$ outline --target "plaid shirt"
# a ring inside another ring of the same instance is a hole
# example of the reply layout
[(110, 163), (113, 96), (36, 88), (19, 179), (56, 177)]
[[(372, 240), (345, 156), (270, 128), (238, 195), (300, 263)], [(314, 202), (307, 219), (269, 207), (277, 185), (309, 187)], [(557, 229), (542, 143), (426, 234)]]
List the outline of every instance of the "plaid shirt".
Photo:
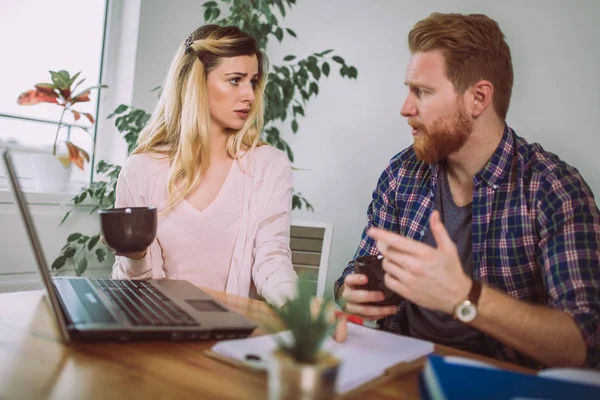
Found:
[[(472, 227), (473, 279), (494, 287), (519, 300), (545, 305), (565, 311), (575, 320), (587, 345), (587, 365), (600, 368), (600, 215), (591, 190), (575, 168), (566, 164), (555, 155), (545, 151), (540, 145), (528, 143), (507, 126), (499, 146), (487, 164), (473, 179)], [(369, 227), (374, 226), (398, 233), (416, 240), (422, 240), (428, 227), (429, 218), (434, 206), (434, 197), (439, 167), (418, 161), (411, 146), (392, 158), (379, 180), (367, 212), (368, 222), (353, 260), (362, 255), (377, 254), (375, 242), (365, 234)], [(540, 367), (536, 362), (486, 334), (486, 341), (493, 355), (497, 358), (531, 367)], [(383, 319), (382, 329), (399, 333), (406, 333), (404, 304), (400, 304), (398, 313)], [(346, 275), (355, 272), (352, 260), (335, 283), (336, 298)]]

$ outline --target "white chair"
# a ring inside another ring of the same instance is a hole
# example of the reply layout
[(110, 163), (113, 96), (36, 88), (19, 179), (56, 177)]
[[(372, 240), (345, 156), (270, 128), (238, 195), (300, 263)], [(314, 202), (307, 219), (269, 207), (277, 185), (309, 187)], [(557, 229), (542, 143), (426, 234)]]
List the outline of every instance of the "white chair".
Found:
[(292, 221), (291, 228), (290, 246), (292, 251), (292, 262), (297, 273), (300, 279), (314, 284), (314, 292), (317, 297), (322, 298), (324, 294), (329, 263), (330, 250), (332, 241), (333, 227), (332, 223), (309, 221)]

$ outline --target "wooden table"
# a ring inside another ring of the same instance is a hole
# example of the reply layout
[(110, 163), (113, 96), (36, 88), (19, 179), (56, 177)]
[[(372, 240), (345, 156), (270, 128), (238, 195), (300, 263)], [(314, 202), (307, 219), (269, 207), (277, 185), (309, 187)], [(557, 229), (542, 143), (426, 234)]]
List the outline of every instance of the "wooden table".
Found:
[[(79, 344), (65, 345), (60, 342), (58, 333), (42, 290), (0, 294), (0, 400), (15, 399), (209, 399), (266, 399), (266, 380), (264, 374), (243, 370), (209, 357), (204, 354), (215, 342), (156, 342)], [(409, 367), (396, 369), (382, 382), (344, 396), (348, 398), (388, 399), (419, 399), (417, 378), (422, 366), (421, 362)], [(206, 291), (230, 308), (244, 314), (257, 323), (274, 320), (272, 314), (264, 303), (219, 292)], [(523, 368), (437, 345), (435, 353), (461, 355), (484, 360), (508, 369), (528, 372)]]

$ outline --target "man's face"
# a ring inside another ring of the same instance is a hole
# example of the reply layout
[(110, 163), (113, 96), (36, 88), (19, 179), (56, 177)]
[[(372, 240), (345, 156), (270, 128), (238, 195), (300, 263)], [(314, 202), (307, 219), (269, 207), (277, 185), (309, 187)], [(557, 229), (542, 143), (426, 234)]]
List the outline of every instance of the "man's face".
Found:
[(402, 115), (407, 118), (409, 125), (413, 128), (414, 148), (417, 157), (427, 163), (435, 164), (446, 159), (450, 155), (460, 150), (469, 137), (473, 129), (472, 117), (466, 111), (462, 97), (456, 93), (454, 86), (445, 73), (445, 60), (440, 51), (429, 51), (421, 53), (416, 53), (411, 57), (407, 69), (405, 82), (410, 90), (401, 111)]

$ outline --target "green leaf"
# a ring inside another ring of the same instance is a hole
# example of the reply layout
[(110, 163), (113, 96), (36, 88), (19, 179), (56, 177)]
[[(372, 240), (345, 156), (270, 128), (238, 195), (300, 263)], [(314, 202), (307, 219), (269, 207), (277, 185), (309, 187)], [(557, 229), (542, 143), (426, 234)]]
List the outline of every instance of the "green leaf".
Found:
[(93, 235), (88, 243), (88, 250), (91, 251), (96, 245), (100, 239), (100, 235)]
[(286, 30), (289, 34), (295, 38), (297, 38), (297, 37), (296, 33), (292, 30), (288, 28), (286, 28)]
[(333, 50), (334, 49), (329, 49), (320, 53), (318, 53), (318, 55), (323, 56), (328, 54), (332, 52)]
[(66, 258), (71, 258), (75, 255), (77, 251), (76, 248), (72, 247), (68, 247), (63, 251), (62, 255)]
[(215, 7), (216, 8), (212, 8), (211, 16), (211, 20), (216, 21), (220, 14), (220, 9)]
[(62, 256), (57, 257), (52, 264), (51, 267), (52, 270), (56, 270), (61, 268), (64, 266), (67, 259), (67, 258), (61, 255)]
[(106, 258), (107, 252), (105, 249), (101, 248), (100, 248), (96, 250), (95, 253), (97, 260), (101, 263), (103, 263)]
[[(78, 72), (72, 77), (71, 78), (69, 81), (69, 86), (71, 86), (75, 81), (81, 73), (81, 72), (82, 71)], [(79, 83), (81, 83), (80, 81)]]
[(321, 72), (317, 64), (315, 63), (309, 63), (308, 66), (308, 68), (312, 75), (313, 75), (314, 79), (318, 80), (320, 78), (321, 74)]
[(86, 258), (82, 258), (78, 264), (78, 268), (77, 266), (76, 271), (77, 276), (81, 276), (86, 270), (88, 265), (88, 262)]
[(334, 61), (340, 64), (345, 65), (345, 62), (343, 58), (339, 56), (334, 56), (332, 57), (333, 61)]
[(296, 133), (298, 129), (298, 124), (296, 120), (294, 119), (291, 124), (292, 129), (294, 133)]
[(77, 240), (83, 236), (81, 233), (72, 233), (72, 234), (68, 236), (67, 241), (69, 242), (73, 242)]
[(50, 71), (51, 77), (51, 79), (55, 87), (61, 89), (68, 87), (68, 81), (64, 81), (64, 80), (63, 76), (58, 73), (59, 72)]
[(350, 78), (352, 78), (356, 79), (358, 74), (358, 72), (356, 68), (354, 67), (349, 67), (347, 71)]
[(292, 200), (292, 209), (301, 209), (302, 204), (299, 198), (294, 193)]
[(330, 65), (326, 62), (324, 62), (322, 66), (322, 71), (324, 75), (328, 77), (329, 75), (330, 69)]
[(213, 1), (209, 1), (204, 3), (203, 2), (202, 7), (216, 7), (218, 5), (217, 2)]
[(315, 82), (311, 82), (309, 87), (310, 93), (315, 93), (313, 94), (317, 95), (319, 91), (318, 85)]
[(283, 60), (286, 61), (291, 61), (295, 59), (297, 57), (294, 55), (289, 55), (285, 56)]
[(81, 236), (77, 242), (77, 243), (82, 244), (86, 243), (90, 238), (90, 237), (86, 235), (82, 235), (84, 236)]
[(297, 114), (301, 114), (303, 116), (305, 115), (302, 106), (293, 106), (293, 110), (294, 116)]
[(204, 20), (208, 22), (209, 21), (210, 21), (212, 13), (211, 10), (213, 10), (209, 7), (208, 9), (207, 7), (204, 13)]
[(71, 212), (71, 210), (67, 212), (62, 219), (59, 224), (60, 227), (66, 220), (69, 216)]
[(274, 33), (274, 34), (280, 42), (282, 41), (283, 37), (283, 30), (281, 28), (277, 28)]
[(107, 118), (109, 119), (118, 114), (120, 114), (124, 112), (128, 109), (128, 106), (123, 104), (120, 104)]

